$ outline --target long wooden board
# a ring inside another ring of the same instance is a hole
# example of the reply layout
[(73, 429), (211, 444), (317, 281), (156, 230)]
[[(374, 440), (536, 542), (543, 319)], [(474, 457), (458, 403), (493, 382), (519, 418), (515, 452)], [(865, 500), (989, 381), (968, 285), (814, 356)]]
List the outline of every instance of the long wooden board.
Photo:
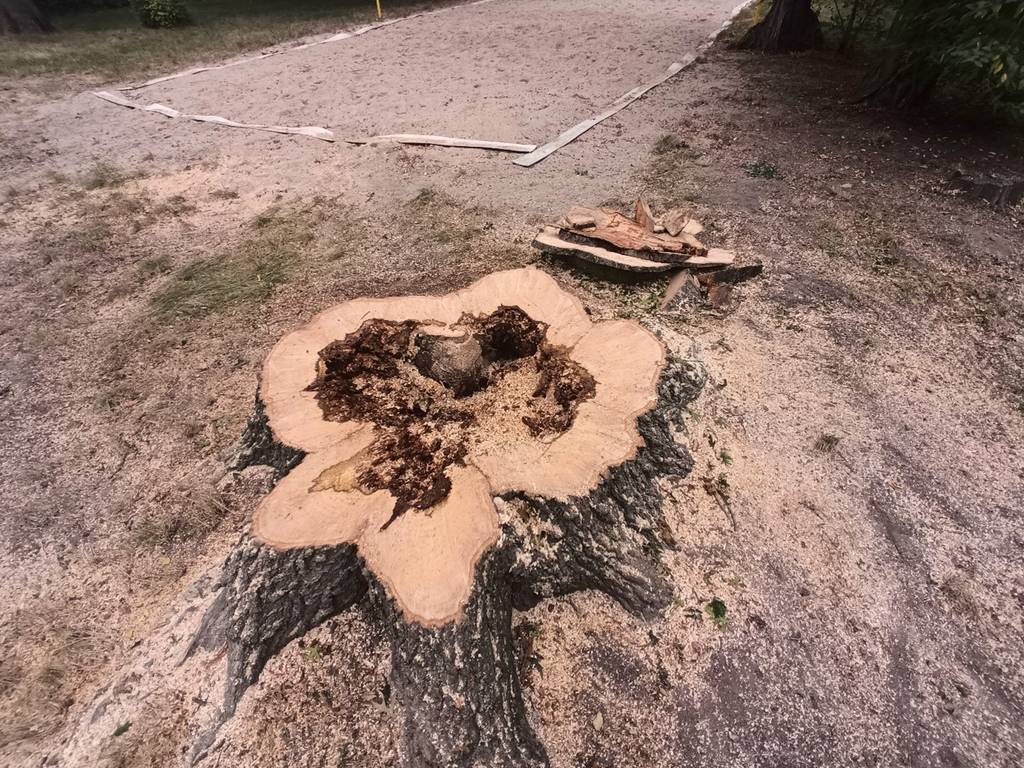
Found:
[(471, 148), (520, 153), (528, 153), (535, 149), (537, 145), (473, 139), (432, 135), (408, 134), (388, 134), (370, 137), (366, 139), (345, 139), (347, 143), (359, 145), (387, 141), (415, 145), (432, 145), (461, 148)]
[(182, 118), (198, 122), (213, 123), (227, 127), (248, 129), (283, 134), (302, 135), (329, 142), (334, 142), (334, 133), (327, 129), (317, 126), (282, 126), (241, 123), (217, 115), (196, 115), (183, 113), (170, 107), (160, 104), (141, 105), (131, 101), (120, 95), (105, 91), (92, 92), (94, 96), (113, 104), (140, 111), (154, 112), (169, 118)]
[(695, 60), (695, 54), (687, 54), (682, 61), (671, 64), (663, 74), (624, 94), (598, 115), (579, 123), (561, 134), (554, 139), (538, 147), (532, 152), (514, 160), (515, 164), (525, 167), (532, 166), (585, 133), (601, 122), (625, 108), (649, 91), (672, 77)]
[(635, 273), (659, 273), (675, 269), (676, 265), (652, 261), (617, 253), (603, 248), (571, 242), (560, 237), (557, 229), (545, 226), (532, 243), (533, 247), (550, 254), (562, 257), (575, 257), (604, 266)]

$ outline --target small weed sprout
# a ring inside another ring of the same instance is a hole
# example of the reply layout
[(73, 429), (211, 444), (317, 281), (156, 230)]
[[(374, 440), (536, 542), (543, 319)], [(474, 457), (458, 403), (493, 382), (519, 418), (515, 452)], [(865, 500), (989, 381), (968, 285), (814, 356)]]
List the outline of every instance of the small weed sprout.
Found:
[(720, 598), (715, 597), (706, 604), (705, 609), (707, 613), (716, 627), (723, 630), (727, 627), (728, 623), (726, 605)]
[(772, 163), (762, 160), (757, 160), (745, 164), (741, 166), (747, 173), (750, 177), (769, 179), (776, 179), (782, 177), (778, 167)]
[(683, 149), (688, 149), (689, 146), (687, 142), (672, 134), (663, 134), (656, 142), (653, 148), (654, 155), (663, 155)]

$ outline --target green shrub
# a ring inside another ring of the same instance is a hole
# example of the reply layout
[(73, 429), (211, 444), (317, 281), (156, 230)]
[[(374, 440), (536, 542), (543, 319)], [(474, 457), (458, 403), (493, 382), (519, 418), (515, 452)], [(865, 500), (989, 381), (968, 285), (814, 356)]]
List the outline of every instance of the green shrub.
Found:
[(898, 104), (907, 105), (926, 100), (936, 87), (945, 85), (966, 86), (989, 97), (996, 109), (1017, 119), (1024, 119), (1024, 0), (902, 0), (884, 41), (887, 55), (875, 87), (876, 93)]
[(143, 26), (149, 28), (173, 28), (187, 25), (193, 22), (187, 9), (181, 0), (137, 0), (135, 5)]
[(985, 100), (998, 112), (1015, 120), (1024, 120), (1024, 0), (814, 0), (840, 51), (847, 51), (862, 44), (866, 55), (877, 63), (869, 79), (868, 96), (902, 107), (925, 103), (937, 91), (973, 101)]

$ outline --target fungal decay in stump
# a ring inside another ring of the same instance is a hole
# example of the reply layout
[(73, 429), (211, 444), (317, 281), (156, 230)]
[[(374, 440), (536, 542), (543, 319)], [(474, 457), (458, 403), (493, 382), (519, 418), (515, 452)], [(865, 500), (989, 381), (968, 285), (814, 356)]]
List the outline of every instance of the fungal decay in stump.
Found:
[[(279, 342), (265, 362), (256, 412), (243, 439), (243, 463), (273, 463), (284, 476), (257, 509), (251, 531), (225, 565), (218, 596), (193, 647), (228, 648), (227, 691), (219, 722), (228, 717), (270, 657), (288, 642), (363, 599), (388, 629), (392, 650), (392, 685), (406, 715), (404, 754), (408, 766), (546, 765), (544, 750), (530, 728), (523, 705), (511, 629), (512, 608), (527, 609), (544, 597), (598, 588), (637, 616), (654, 617), (671, 600), (671, 590), (656, 562), (664, 535), (659, 478), (688, 473), (691, 457), (673, 438), (672, 427), (704, 381), (699, 366), (667, 357), (659, 339), (631, 320), (592, 322), (580, 303), (543, 272), (530, 268), (493, 274), (449, 296), (354, 300), (329, 310)], [(212, 743), (217, 726), (197, 743), (196, 758)]]

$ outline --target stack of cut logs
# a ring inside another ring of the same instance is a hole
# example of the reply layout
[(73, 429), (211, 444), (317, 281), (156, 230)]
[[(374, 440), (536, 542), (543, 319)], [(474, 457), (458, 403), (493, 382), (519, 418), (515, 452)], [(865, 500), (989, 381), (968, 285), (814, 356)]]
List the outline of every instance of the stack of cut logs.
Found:
[(732, 284), (761, 273), (761, 264), (725, 270), (735, 262), (735, 254), (723, 249), (706, 247), (696, 238), (705, 228), (683, 208), (673, 209), (656, 218), (644, 198), (636, 200), (634, 216), (631, 218), (613, 209), (575, 206), (554, 226), (544, 226), (532, 246), (554, 256), (588, 262), (637, 276), (680, 270), (670, 283), (661, 308), (666, 307), (682, 289), (692, 288), (713, 305), (719, 306), (718, 296), (727, 297), (728, 290), (715, 291), (715, 286)]

